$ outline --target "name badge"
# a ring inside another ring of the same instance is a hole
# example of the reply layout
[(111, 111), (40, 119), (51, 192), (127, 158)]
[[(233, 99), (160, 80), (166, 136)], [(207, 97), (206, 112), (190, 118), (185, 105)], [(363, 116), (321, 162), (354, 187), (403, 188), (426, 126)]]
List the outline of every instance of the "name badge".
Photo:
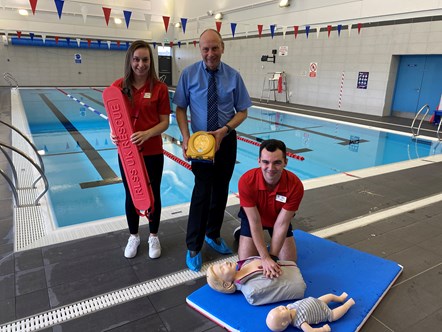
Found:
[(277, 201), (281, 202), (286, 203), (287, 198), (284, 196), (280, 195), (276, 195), (276, 201)]
[(151, 97), (151, 93), (150, 92), (146, 92), (144, 95), (145, 100), (146, 99), (150, 99)]

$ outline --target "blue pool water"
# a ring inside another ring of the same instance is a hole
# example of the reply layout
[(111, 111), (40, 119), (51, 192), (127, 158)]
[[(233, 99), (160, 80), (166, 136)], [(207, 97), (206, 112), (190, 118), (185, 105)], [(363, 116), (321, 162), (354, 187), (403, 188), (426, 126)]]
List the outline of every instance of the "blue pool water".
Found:
[[(58, 228), (66, 226), (123, 215), (124, 211), (124, 191), (121, 183), (115, 183), (115, 178), (119, 177), (116, 148), (109, 140), (109, 128), (101, 97), (101, 91), (97, 89), (25, 89), (20, 92), (33, 139), (38, 149), (46, 151), (43, 158), (50, 187), (49, 195)], [(238, 129), (238, 134), (247, 141), (238, 140), (238, 151), (237, 162), (230, 187), (230, 193), (236, 193), (238, 180), (245, 171), (257, 166), (258, 146), (252, 144), (262, 139), (274, 138), (283, 140), (291, 152), (304, 157), (303, 161), (290, 157), (287, 168), (304, 180), (428, 156), (442, 152), (437, 142), (422, 140), (412, 140), (410, 136), (401, 135), (308, 117), (278, 113), (272, 110), (253, 107), (249, 111), (249, 117)], [(163, 137), (164, 149), (174, 156), (172, 160), (166, 156), (162, 184), (162, 199), (164, 207), (190, 202), (193, 174), (175, 159), (183, 159), (181, 149), (177, 143), (181, 137), (175, 118), (171, 115), (169, 128)]]

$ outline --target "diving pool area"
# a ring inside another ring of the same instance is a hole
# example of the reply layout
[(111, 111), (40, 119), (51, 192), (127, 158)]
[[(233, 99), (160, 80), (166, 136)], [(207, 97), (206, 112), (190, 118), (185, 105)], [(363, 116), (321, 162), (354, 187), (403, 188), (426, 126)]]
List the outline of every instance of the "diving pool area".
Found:
[[(101, 96), (103, 88), (54, 88), (24, 89), (20, 88), (19, 95), (28, 128), (34, 143), (41, 152), (49, 185), (49, 192), (45, 196), (53, 230), (117, 219), (124, 225), (124, 191), (120, 180), (116, 148), (109, 140), (109, 128)], [(307, 189), (362, 177), (407, 167), (417, 166), (426, 158), (442, 154), (441, 143), (429, 137), (414, 138), (406, 134), (338, 121), (325, 120), (321, 118), (278, 111), (270, 108), (252, 107), (246, 120), (238, 129), (238, 149), (237, 162), (231, 182), (229, 204), (237, 204), (238, 200), (236, 196), (238, 179), (245, 171), (256, 166), (260, 141), (269, 138), (281, 139), (286, 143), (289, 153), (288, 169), (300, 177)], [(163, 136), (165, 162), (161, 189), (164, 214), (184, 213), (190, 199), (193, 179), (189, 163), (183, 160), (180, 143), (181, 136), (173, 113), (170, 118), (170, 126)]]

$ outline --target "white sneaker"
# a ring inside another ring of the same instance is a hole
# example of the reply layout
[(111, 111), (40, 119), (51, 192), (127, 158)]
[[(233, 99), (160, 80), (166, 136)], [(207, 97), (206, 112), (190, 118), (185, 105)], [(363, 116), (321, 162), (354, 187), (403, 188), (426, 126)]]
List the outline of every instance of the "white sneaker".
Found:
[(128, 240), (128, 242), (125, 249), (124, 256), (127, 258), (132, 258), (136, 256), (138, 247), (140, 244), (140, 237), (135, 235), (131, 235)]
[(151, 259), (155, 259), (160, 257), (161, 253), (161, 247), (160, 242), (158, 236), (150, 236), (148, 241), (149, 247), (149, 256)]

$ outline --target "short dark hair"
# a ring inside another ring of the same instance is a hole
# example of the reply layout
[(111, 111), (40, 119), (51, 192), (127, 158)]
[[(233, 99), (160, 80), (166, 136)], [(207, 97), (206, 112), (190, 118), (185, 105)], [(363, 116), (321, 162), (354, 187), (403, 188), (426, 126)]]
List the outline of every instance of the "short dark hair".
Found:
[(260, 146), (259, 155), (261, 158), (261, 153), (263, 149), (265, 149), (270, 152), (273, 152), (279, 149), (280, 150), (283, 152), (283, 157), (285, 160), (286, 156), (286, 147), (285, 143), (279, 140), (275, 139), (273, 139), (263, 140)]

